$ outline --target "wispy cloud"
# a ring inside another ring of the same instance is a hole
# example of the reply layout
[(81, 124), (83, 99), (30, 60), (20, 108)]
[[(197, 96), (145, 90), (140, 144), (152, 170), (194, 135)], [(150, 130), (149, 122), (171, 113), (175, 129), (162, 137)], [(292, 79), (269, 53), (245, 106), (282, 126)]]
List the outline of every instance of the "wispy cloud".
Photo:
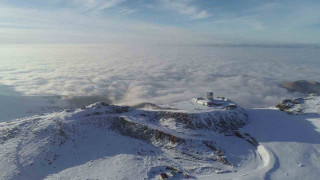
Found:
[(72, 5), (82, 7), (86, 9), (87, 10), (102, 10), (117, 6), (118, 5), (126, 1), (127, 0), (70, 0)]
[(205, 10), (203, 10), (199, 9), (199, 8), (191, 3), (194, 1), (190, 0), (174, 0), (176, 1), (170, 0), (160, 0), (160, 1), (164, 6), (166, 8), (172, 11), (174, 11), (182, 15), (184, 15), (188, 16), (192, 19), (202, 19), (207, 18), (211, 16), (212, 15)]
[(127, 8), (120, 8), (119, 10), (119, 14), (126, 15), (134, 13), (138, 11), (138, 10), (131, 9)]
[[(89, 16), (65, 9), (56, 10), (55, 12), (49, 12), (41, 10), (37, 10), (20, 8), (7, 7), (0, 7), (0, 20), (5, 18), (8, 22), (0, 22), (0, 44), (11, 43), (89, 43), (94, 42), (98, 43), (105, 42), (113, 42), (150, 44), (165, 43), (185, 43), (193, 40), (191, 38), (204, 39), (195, 34), (182, 28), (151, 23), (147, 23), (136, 21), (131, 21), (122, 19), (115, 16), (109, 17)], [(130, 14), (132, 11), (125, 9), (118, 8), (118, 14)], [(171, 36), (167, 37), (169, 33)]]
[[(320, 1), (312, 0), (302, 3), (298, 0), (285, 0), (280, 2), (258, 1), (254, 4), (250, 1), (219, 1), (197, 0), (138, 0), (134, 1), (124, 0), (54, 0), (46, 1), (24, 0), (0, 0), (0, 43), (15, 42), (28, 41), (32, 42), (36, 39), (40, 40), (49, 38), (48, 42), (60, 40), (72, 42), (100, 42), (109, 39), (126, 42), (134, 41), (150, 43), (153, 39), (152, 44), (161, 42), (177, 44), (184, 42), (189, 44), (200, 43), (210, 44), (219, 42), (228, 43), (320, 43), (320, 13)], [(51, 34), (59, 31), (56, 36)], [(77, 37), (69, 39), (77, 34)], [(66, 35), (61, 37), (61, 33)]]

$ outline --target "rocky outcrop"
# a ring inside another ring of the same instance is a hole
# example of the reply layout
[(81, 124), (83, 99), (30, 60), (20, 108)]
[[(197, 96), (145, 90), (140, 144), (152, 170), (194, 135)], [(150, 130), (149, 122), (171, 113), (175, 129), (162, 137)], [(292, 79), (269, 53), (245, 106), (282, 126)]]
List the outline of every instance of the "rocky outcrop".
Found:
[(168, 121), (172, 121), (173, 118), (176, 126), (181, 126), (186, 129), (194, 129), (192, 130), (201, 129), (206, 129), (215, 131), (220, 133), (229, 134), (238, 129), (244, 126), (248, 123), (248, 116), (246, 112), (242, 109), (237, 111), (218, 112), (200, 113), (202, 114), (196, 113), (187, 113), (168, 111), (163, 111), (155, 112), (151, 113), (152, 119), (164, 122)]
[[(304, 101), (304, 99), (302, 98), (299, 98), (295, 99), (287, 99), (281, 100), (283, 101), (276, 106), (276, 107), (280, 109), (282, 111), (288, 111), (288, 112), (294, 107), (299, 104), (303, 103)], [(298, 110), (297, 113), (299, 112)]]
[(319, 106), (318, 106), (320, 102), (320, 96), (317, 96), (312, 94), (304, 98), (288, 99), (283, 100), (283, 101), (276, 106), (278, 108), (282, 111), (284, 111), (288, 113), (295, 114), (314, 113), (319, 113), (320, 111)]
[(135, 138), (141, 139), (148, 142), (152, 143), (159, 142), (166, 142), (174, 144), (180, 144), (185, 143), (185, 140), (176, 136), (170, 134), (154, 128), (151, 128), (145, 125), (140, 124), (135, 122), (129, 121), (122, 117), (118, 118), (114, 118), (110, 121), (111, 123), (110, 128), (115, 131), (121, 134), (122, 135), (129, 136)]
[[(187, 159), (194, 160), (211, 161), (217, 161), (230, 166), (231, 164), (225, 157), (224, 153), (220, 149), (215, 147), (212, 141), (204, 141), (196, 139), (191, 139), (180, 137), (176, 135), (168, 133), (158, 129), (149, 127), (138, 123), (129, 121), (122, 117), (120, 118), (115, 118), (111, 120), (110, 128), (114, 131), (119, 133), (122, 135), (143, 140), (163, 149), (167, 151), (172, 151), (175, 153), (181, 154), (183, 156)], [(204, 153), (209, 151), (209, 153)], [(195, 147), (195, 143), (197, 146)]]

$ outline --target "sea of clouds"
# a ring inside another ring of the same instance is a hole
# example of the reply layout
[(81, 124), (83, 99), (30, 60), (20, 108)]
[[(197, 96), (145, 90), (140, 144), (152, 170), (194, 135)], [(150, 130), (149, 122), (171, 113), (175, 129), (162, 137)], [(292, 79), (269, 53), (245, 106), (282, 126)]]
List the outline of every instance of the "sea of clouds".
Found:
[(207, 91), (213, 91), (216, 96), (223, 96), (231, 99), (245, 107), (259, 107), (275, 105), (284, 98), (299, 96), (302, 94), (292, 94), (279, 86), (282, 82), (302, 79), (320, 81), (320, 50), (311, 48), (233, 47), (156, 45), (152, 46), (130, 46), (111, 44), (102, 44), (98, 45), (0, 45), (0, 84), (9, 85), (16, 91), (25, 95), (57, 95), (74, 105), (81, 105), (101, 101), (106, 101), (110, 103), (133, 105), (142, 102), (149, 102), (161, 104), (175, 102), (201, 96)]

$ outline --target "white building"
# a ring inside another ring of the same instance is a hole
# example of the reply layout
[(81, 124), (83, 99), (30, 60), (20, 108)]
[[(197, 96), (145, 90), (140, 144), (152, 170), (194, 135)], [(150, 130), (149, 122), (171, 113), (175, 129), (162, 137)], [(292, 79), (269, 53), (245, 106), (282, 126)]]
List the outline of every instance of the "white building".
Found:
[(215, 105), (213, 103), (214, 98), (213, 100), (213, 92), (206, 92), (205, 95), (205, 97), (201, 97), (193, 99), (194, 102), (198, 104), (200, 104), (206, 106), (211, 106)]

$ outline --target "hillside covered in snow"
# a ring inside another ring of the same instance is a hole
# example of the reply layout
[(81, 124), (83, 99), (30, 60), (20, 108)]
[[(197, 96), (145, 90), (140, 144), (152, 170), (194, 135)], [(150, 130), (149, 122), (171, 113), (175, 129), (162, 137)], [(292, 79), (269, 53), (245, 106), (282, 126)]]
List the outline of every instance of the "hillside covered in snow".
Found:
[[(21, 179), (25, 180), (42, 179), (158, 179), (163, 172), (171, 179), (184, 179), (186, 174), (192, 179), (312, 179), (316, 179), (320, 174), (320, 131), (320, 98), (314, 96), (305, 99), (299, 103), (299, 108), (303, 107), (304, 111), (298, 115), (283, 112), (276, 108), (244, 109), (228, 99), (222, 98), (216, 99), (217, 104), (211, 107), (198, 105), (191, 101), (187, 101), (165, 105), (157, 105), (149, 103), (144, 103), (134, 106), (123, 106), (111, 105), (101, 102), (77, 109), (69, 109), (58, 112), (18, 119), (12, 121), (0, 123), (0, 179)], [(312, 112), (307, 110), (312, 108)]]

